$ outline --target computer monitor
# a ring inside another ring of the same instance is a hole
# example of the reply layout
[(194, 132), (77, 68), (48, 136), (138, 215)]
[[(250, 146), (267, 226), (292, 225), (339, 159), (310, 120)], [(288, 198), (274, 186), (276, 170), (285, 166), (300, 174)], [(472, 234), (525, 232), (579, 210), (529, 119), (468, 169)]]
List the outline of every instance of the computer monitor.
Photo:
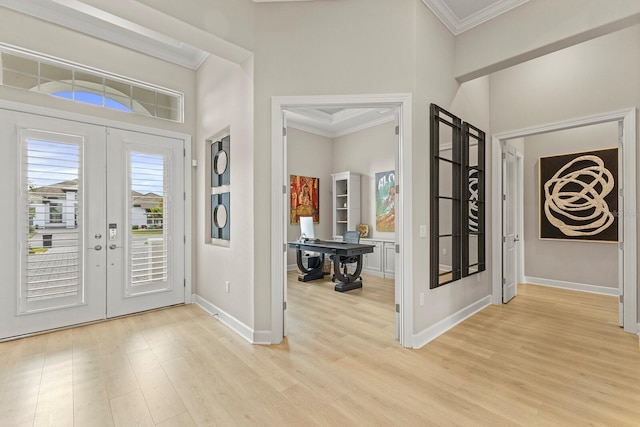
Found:
[(314, 225), (313, 221), (313, 217), (300, 217), (300, 226), (301, 234), (300, 239), (306, 238), (309, 239), (314, 239), (315, 237)]

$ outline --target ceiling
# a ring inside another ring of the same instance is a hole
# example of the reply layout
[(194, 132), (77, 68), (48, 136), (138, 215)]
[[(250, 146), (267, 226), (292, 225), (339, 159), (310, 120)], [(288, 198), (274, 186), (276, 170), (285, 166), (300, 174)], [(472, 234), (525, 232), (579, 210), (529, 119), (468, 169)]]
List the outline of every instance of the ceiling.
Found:
[(330, 138), (335, 138), (391, 121), (395, 119), (397, 109), (393, 108), (349, 108), (324, 106), (326, 107), (305, 107), (287, 108), (286, 119), (287, 117), (287, 125), (304, 131), (309, 132)]

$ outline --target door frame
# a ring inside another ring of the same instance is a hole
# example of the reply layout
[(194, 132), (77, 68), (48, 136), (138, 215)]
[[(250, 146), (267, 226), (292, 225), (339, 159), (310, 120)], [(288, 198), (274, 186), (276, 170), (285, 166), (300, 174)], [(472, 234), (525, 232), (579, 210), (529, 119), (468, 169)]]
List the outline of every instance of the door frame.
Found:
[(272, 96), (271, 111), (272, 146), (271, 175), (272, 188), (271, 223), (271, 342), (275, 344), (280, 343), (284, 336), (284, 284), (287, 279), (286, 252), (286, 225), (285, 214), (288, 200), (286, 196), (286, 148), (282, 130), (284, 126), (284, 111), (291, 107), (320, 106), (332, 106), (366, 108), (379, 108), (398, 107), (400, 112), (400, 142), (396, 156), (398, 167), (396, 174), (396, 182), (400, 189), (400, 203), (396, 203), (396, 244), (400, 248), (395, 278), (396, 294), (396, 304), (400, 305), (400, 312), (397, 318), (399, 330), (399, 342), (404, 347), (413, 347), (413, 275), (410, 255), (413, 245), (412, 222), (412, 95), (408, 93), (393, 94), (345, 95), (295, 96)]
[(184, 141), (184, 172), (183, 176), (185, 197), (184, 214), (184, 234), (185, 238), (184, 259), (185, 280), (184, 289), (185, 304), (193, 303), (192, 284), (192, 182), (191, 176), (192, 170), (191, 154), (192, 150), (191, 135), (183, 133), (134, 124), (77, 113), (59, 110), (35, 105), (0, 99), (0, 109), (23, 113), (39, 115), (57, 119), (67, 120), (81, 123), (119, 129), (178, 139)]
[[(622, 275), (619, 279), (620, 283), (620, 296), (624, 296), (624, 331), (636, 334), (638, 331), (637, 306), (638, 287), (637, 282), (637, 221), (635, 217), (636, 205), (636, 107), (567, 120), (530, 128), (496, 134), (492, 136), (491, 154), (492, 170), (492, 212), (501, 212), (502, 195), (502, 180), (501, 155), (502, 151), (501, 142), (511, 139), (609, 122), (621, 122), (623, 131), (622, 148), (622, 162), (621, 167), (623, 179), (622, 198), (624, 202), (623, 212), (630, 217), (623, 224), (625, 237), (621, 244)], [(502, 305), (502, 215), (492, 215), (492, 305)]]

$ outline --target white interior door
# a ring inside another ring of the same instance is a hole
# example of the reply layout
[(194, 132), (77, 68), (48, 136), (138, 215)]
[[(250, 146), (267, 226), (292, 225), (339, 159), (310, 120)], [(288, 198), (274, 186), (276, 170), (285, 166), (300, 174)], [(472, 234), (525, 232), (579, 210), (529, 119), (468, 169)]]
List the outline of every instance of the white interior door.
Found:
[(107, 133), (107, 208), (106, 212), (107, 280), (107, 318), (177, 304), (184, 302), (184, 246), (185, 242), (184, 227), (183, 146), (182, 140), (110, 128)]
[(5, 208), (0, 211), (3, 244), (0, 250), (0, 269), (4, 274), (0, 286), (0, 339), (98, 320), (118, 315), (184, 302), (184, 222), (182, 141), (110, 129), (100, 126), (0, 109), (0, 137), (3, 142), (0, 160), (0, 188), (5, 199)]
[(518, 256), (517, 245), (519, 238), (517, 234), (517, 226), (518, 222), (517, 213), (517, 194), (516, 189), (518, 178), (516, 167), (516, 153), (515, 149), (507, 144), (503, 144), (503, 159), (502, 163), (503, 179), (503, 287), (503, 304), (512, 299), (517, 293), (517, 280), (518, 274), (517, 270), (518, 260)]

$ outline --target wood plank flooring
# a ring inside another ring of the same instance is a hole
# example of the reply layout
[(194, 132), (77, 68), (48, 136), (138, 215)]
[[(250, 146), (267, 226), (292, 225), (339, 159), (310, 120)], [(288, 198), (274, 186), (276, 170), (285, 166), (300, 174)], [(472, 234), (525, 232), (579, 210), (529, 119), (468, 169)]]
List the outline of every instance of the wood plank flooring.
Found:
[(402, 349), (394, 339), (393, 282), (364, 276), (365, 288), (341, 294), (333, 291), (332, 282), (298, 282), (292, 272), (289, 283), (288, 338), (278, 346), (251, 345), (195, 305), (172, 308), (0, 344), (0, 426), (432, 426), (583, 426), (640, 426), (640, 350), (637, 337), (623, 332), (617, 325), (616, 298), (521, 284), (518, 296), (505, 306), (490, 306), (421, 349)]

